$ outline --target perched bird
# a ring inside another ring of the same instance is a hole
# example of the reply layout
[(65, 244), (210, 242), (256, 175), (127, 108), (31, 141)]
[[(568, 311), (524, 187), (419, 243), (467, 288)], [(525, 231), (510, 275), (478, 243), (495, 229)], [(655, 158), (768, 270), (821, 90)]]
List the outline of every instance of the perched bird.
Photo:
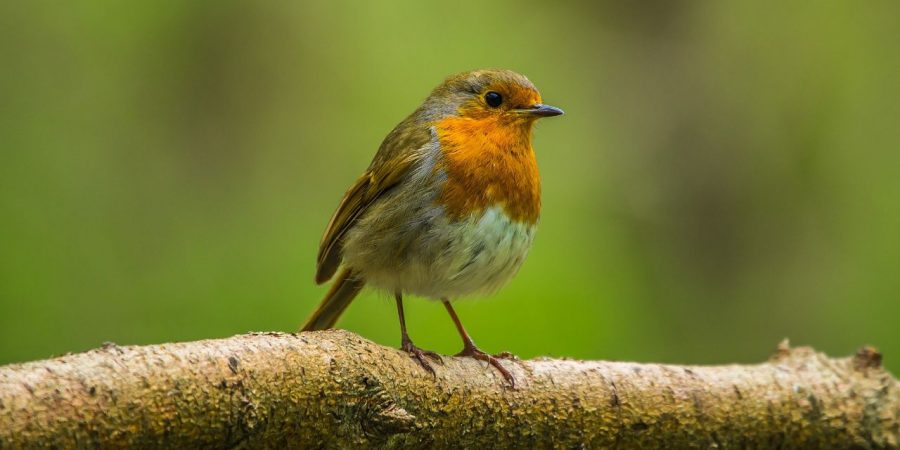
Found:
[(511, 355), (492, 356), (480, 350), (466, 332), (449, 301), (462, 297), (492, 293), (506, 283), (519, 269), (533, 242), (541, 206), (539, 173), (532, 144), (532, 129), (536, 119), (564, 114), (561, 109), (543, 104), (540, 93), (526, 77), (508, 70), (474, 70), (449, 77), (431, 93), (424, 103), (387, 135), (366, 172), (346, 192), (321, 239), (315, 281), (322, 284), (337, 275), (333, 285), (301, 331), (330, 329), (365, 284), (395, 294), (401, 331), (401, 346), (425, 369), (435, 374), (426, 357), (440, 358), (436, 353), (418, 349), (407, 334), (402, 298), (406, 294), (441, 300), (462, 338), (464, 347), (458, 355), (486, 361), (500, 372), (511, 386), (515, 384), (512, 375), (495, 359)]

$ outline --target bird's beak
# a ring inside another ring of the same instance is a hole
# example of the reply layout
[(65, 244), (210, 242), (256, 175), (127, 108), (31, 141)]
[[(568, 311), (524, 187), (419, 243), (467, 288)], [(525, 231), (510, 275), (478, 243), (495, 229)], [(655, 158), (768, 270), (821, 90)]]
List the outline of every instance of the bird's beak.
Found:
[(564, 111), (559, 108), (553, 106), (542, 104), (536, 104), (529, 108), (519, 109), (512, 110), (517, 113), (537, 117), (549, 117), (556, 116), (564, 114)]

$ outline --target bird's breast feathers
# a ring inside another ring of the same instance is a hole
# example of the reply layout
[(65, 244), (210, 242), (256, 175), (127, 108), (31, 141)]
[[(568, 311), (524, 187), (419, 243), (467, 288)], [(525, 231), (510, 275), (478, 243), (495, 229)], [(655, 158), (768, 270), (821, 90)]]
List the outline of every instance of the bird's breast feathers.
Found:
[(500, 206), (513, 221), (528, 224), (537, 223), (540, 212), (540, 181), (536, 159), (531, 144), (531, 127), (506, 123), (494, 117), (475, 119), (459, 117), (449, 117), (435, 124), (435, 133), (440, 147), (441, 157), (435, 168), (446, 173), (446, 180), (438, 198), (438, 203), (444, 207), (447, 214), (457, 219), (485, 212), (489, 207)]

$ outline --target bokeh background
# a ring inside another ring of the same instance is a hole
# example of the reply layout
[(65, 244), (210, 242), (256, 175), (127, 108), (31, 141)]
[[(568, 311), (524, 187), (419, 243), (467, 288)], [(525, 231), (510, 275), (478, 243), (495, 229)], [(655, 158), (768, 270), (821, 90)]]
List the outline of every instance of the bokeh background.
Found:
[[(519, 354), (687, 363), (763, 361), (783, 338), (845, 356), (867, 343), (884, 351), (888, 368), (900, 373), (900, 92), (898, 2), (522, 2), (408, 2), (105, 2), (2, 2), (0, 16), (0, 364), (89, 349), (102, 343), (143, 344), (222, 337), (254, 330), (296, 330), (327, 289), (312, 282), (318, 239), (343, 192), (367, 165), (384, 135), (449, 74), (474, 68), (503, 67), (526, 73), (567, 116), (541, 122), (534, 137), (544, 184), (543, 220), (533, 251), (519, 276), (495, 297), (458, 303), (460, 316), (482, 348)], [(391, 297), (368, 292), (353, 304), (339, 325), (390, 346), (400, 341)], [(412, 337), (421, 346), (451, 354), (461, 345), (441, 305), (413, 298), (407, 302)]]

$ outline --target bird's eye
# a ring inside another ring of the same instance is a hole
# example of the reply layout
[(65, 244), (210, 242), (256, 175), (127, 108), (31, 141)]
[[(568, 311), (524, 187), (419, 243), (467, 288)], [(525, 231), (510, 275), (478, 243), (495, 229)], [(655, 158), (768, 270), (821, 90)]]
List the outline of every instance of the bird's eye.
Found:
[(502, 95), (498, 93), (493, 91), (489, 91), (491, 92), (486, 93), (484, 97), (485, 100), (488, 105), (493, 108), (499, 107), (503, 101)]

